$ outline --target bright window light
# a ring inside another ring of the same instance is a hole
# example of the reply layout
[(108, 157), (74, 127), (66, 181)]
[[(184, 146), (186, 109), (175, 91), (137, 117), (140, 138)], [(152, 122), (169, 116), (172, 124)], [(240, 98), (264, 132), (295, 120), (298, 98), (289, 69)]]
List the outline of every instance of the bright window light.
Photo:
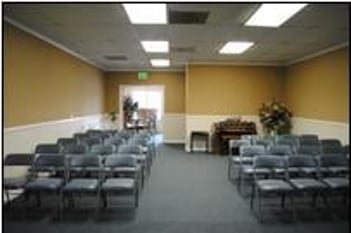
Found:
[(168, 67), (170, 65), (170, 61), (167, 59), (151, 59), (150, 61), (152, 65), (152, 66), (157, 67)]
[(167, 53), (169, 50), (169, 42), (167, 41), (141, 41), (141, 43), (143, 47), (146, 52), (161, 53)]
[(231, 42), (227, 42), (220, 50), (219, 53), (224, 54), (238, 54), (242, 53), (252, 46), (254, 44), (253, 42), (235, 41), (229, 41)]
[(288, 20), (290, 18), (299, 11), (304, 8), (307, 4), (300, 4), (294, 3), (288, 4), (284, 3), (278, 4), (272, 4), (268, 3), (266, 4), (262, 4), (259, 8), (250, 18), (245, 24), (246, 26), (250, 26), (273, 27), (278, 27)]
[(134, 24), (167, 24), (167, 15), (166, 4), (146, 3), (148, 4), (137, 4), (131, 3), (129, 4), (122, 4), (128, 16), (131, 23)]

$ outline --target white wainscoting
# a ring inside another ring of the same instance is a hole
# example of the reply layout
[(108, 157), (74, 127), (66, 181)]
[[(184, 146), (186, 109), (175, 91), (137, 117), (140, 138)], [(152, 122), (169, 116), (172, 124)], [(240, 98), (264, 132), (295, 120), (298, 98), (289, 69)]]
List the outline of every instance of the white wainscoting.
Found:
[(184, 143), (185, 141), (185, 114), (175, 113), (165, 113), (162, 121), (160, 125), (161, 125), (161, 130), (163, 135), (163, 139), (165, 143)]
[(349, 144), (349, 125), (348, 123), (328, 121), (325, 121), (313, 119), (294, 117), (292, 122), (293, 126), (292, 133), (297, 134), (318, 134), (321, 139), (326, 138), (336, 138), (340, 140), (344, 144)]
[[(222, 121), (227, 119), (233, 117), (233, 115), (186, 115), (186, 131), (185, 150), (189, 152), (190, 150), (190, 135), (191, 131), (208, 131), (210, 134), (214, 123)], [(262, 133), (261, 123), (260, 125), (258, 116), (252, 115), (245, 115), (240, 117), (242, 118), (240, 119), (248, 121), (252, 121), (256, 123), (258, 133)], [(203, 151), (205, 151), (205, 143), (199, 142), (195, 142), (194, 145), (194, 150)], [(212, 150), (211, 139), (210, 142), (210, 151), (213, 151)]]
[(108, 126), (106, 124), (107, 120), (105, 115), (98, 115), (93, 115), (89, 116), (65, 119), (56, 121), (44, 122), (40, 123), (7, 128), (4, 129), (4, 133), (3, 135), (4, 139), (3, 143), (4, 149), (4, 155), (11, 153), (29, 153), (34, 151), (36, 144), (41, 143), (55, 143), (58, 137), (71, 137), (74, 133), (79, 132), (84, 132), (88, 129), (93, 128), (107, 128)]

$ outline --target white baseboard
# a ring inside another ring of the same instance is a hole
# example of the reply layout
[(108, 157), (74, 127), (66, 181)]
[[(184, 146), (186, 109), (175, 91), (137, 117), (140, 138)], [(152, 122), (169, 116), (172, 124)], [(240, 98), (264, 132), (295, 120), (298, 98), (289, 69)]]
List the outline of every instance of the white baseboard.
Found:
[(35, 147), (38, 143), (55, 143), (59, 137), (71, 137), (75, 133), (80, 132), (84, 132), (88, 129), (95, 128), (102, 128), (106, 127), (104, 121), (105, 116), (98, 114), (100, 115), (93, 115), (89, 116), (65, 119), (60, 120), (19, 126), (7, 128), (4, 129), (4, 133), (3, 135), (4, 139), (3, 143), (4, 151), (4, 155), (11, 153), (30, 153), (34, 151)]
[(324, 121), (315, 119), (311, 119), (298, 117), (294, 117), (292, 121), (293, 126), (292, 133), (297, 134), (317, 134), (321, 139), (326, 138), (336, 138), (340, 140), (343, 144), (349, 144), (349, 124), (347, 123), (342, 122)]

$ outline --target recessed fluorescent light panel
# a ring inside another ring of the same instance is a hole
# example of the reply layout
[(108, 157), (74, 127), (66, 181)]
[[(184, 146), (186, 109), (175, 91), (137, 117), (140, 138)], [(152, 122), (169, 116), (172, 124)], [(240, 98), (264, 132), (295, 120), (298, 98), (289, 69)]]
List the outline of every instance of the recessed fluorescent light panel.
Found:
[(137, 4), (132, 3), (128, 4), (122, 4), (128, 16), (131, 23), (134, 24), (167, 24), (167, 13), (166, 4), (161, 3), (161, 4), (157, 3)]
[(229, 41), (231, 42), (227, 42), (220, 50), (219, 53), (224, 54), (240, 54), (247, 50), (249, 48), (255, 43), (251, 42), (244, 42), (240, 41), (236, 42), (234, 41)]
[(269, 3), (265, 4), (262, 4), (259, 8), (250, 18), (245, 24), (246, 26), (250, 26), (273, 27), (278, 27), (281, 25), (298, 12), (304, 8), (307, 4), (300, 4), (294, 3), (288, 4), (284, 3), (278, 4)]
[(169, 52), (169, 42), (167, 41), (141, 41), (141, 43), (143, 47), (146, 52), (155, 53), (165, 53)]
[(170, 61), (167, 59), (151, 59), (150, 61), (152, 65), (152, 66), (157, 67), (168, 67), (170, 65)]

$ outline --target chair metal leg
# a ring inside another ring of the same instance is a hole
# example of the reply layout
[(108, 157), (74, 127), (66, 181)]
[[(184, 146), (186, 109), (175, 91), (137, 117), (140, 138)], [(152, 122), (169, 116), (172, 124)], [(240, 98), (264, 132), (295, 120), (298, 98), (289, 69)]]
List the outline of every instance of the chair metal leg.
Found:
[(281, 197), (281, 207), (284, 208), (285, 208), (285, 198), (286, 194), (284, 192)]
[(228, 172), (227, 170), (228, 179), (231, 180), (231, 170), (232, 164), (230, 160), (228, 160)]
[(253, 209), (254, 202), (256, 191), (255, 184), (253, 181), (252, 185), (251, 198), (250, 203), (250, 207), (252, 211)]
[(261, 223), (262, 220), (262, 201), (261, 194), (258, 190), (258, 218)]
[(135, 194), (134, 195), (135, 207), (137, 208), (139, 205), (139, 190), (136, 186)]

